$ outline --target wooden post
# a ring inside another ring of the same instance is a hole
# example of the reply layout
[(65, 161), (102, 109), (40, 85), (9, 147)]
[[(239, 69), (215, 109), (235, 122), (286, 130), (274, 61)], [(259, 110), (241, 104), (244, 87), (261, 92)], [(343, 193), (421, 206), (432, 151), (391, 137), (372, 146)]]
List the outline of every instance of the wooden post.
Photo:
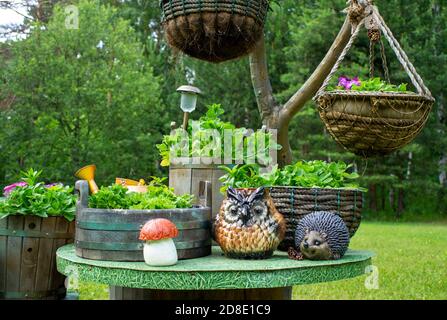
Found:
[(189, 113), (188, 112), (184, 112), (183, 124), (182, 128), (186, 131), (188, 127), (189, 115)]
[(160, 290), (138, 289), (113, 286), (110, 286), (109, 293), (110, 300), (215, 300), (219, 301), (224, 300), (292, 300), (292, 287), (261, 289), (248, 289), (226, 290), (196, 290), (192, 291), (168, 290)]

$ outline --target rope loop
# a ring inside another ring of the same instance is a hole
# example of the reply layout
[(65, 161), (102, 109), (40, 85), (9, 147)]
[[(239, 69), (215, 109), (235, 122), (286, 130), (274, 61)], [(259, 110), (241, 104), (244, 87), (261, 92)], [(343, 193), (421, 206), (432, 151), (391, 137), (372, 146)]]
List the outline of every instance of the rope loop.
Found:
[[(379, 30), (387, 40), (399, 61), (410, 78), (419, 95), (434, 101), (434, 99), (430, 91), (425, 85), (422, 79), (396, 39), (380, 14), (377, 8), (371, 4), (371, 1), (365, 0), (350, 0), (350, 6), (347, 10), (353, 29), (350, 39), (343, 51), (340, 55), (326, 79), (314, 98), (314, 101), (318, 101), (321, 96), (323, 96), (333, 77), (338, 70), (341, 63), (345, 58), (359, 34), (361, 28), (363, 23), (368, 30)], [(381, 49), (381, 55), (383, 62), (384, 71), (386, 80), (389, 81), (389, 74), (383, 41), (379, 38)], [(377, 37), (376, 31), (370, 31), (375, 40)], [(372, 54), (374, 48), (373, 47), (369, 50)], [(372, 65), (372, 73), (374, 73), (374, 69)], [(362, 20), (359, 23), (360, 16)]]

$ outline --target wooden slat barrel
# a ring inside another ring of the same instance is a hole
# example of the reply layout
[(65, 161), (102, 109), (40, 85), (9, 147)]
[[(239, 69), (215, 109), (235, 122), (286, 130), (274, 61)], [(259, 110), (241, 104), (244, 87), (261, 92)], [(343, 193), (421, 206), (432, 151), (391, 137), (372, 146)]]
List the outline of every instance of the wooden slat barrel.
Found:
[(210, 181), (212, 190), (211, 189), (212, 197), (210, 205), (212, 209), (212, 216), (215, 217), (220, 209), (224, 196), (220, 191), (222, 184), (219, 180), (219, 178), (226, 174), (223, 170), (218, 168), (218, 165), (194, 164), (172, 164), (169, 169), (169, 186), (173, 188), (176, 194), (180, 195), (188, 193), (196, 196), (197, 204), (199, 200), (199, 185), (200, 181)]
[(68, 222), (64, 217), (54, 217), (42, 218), (34, 216), (22, 216), (18, 215), (0, 219), (0, 299), (28, 299), (51, 300), (64, 298), (66, 293), (65, 283), (65, 277), (56, 270), (56, 250), (60, 247), (73, 242), (75, 226), (74, 222)]
[(157, 218), (165, 218), (173, 222), (179, 230), (179, 236), (174, 239), (179, 259), (190, 259), (211, 255), (211, 211), (209, 207), (196, 207), (189, 209), (149, 210), (131, 210), (97, 209), (88, 208), (88, 185), (86, 181), (78, 181), (75, 188), (80, 194), (80, 199), (77, 206), (76, 221), (76, 236), (75, 240), (76, 254), (83, 258), (95, 260), (120, 261), (144, 261), (143, 252), (143, 246), (144, 242), (139, 240), (139, 233), (144, 224), (149, 220)]

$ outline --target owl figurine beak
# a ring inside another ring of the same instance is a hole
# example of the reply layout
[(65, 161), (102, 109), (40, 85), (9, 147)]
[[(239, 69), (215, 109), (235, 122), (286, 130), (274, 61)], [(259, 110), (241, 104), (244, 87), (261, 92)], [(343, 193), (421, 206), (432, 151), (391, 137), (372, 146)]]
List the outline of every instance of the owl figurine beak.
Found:
[(241, 218), (244, 225), (246, 225), (249, 220), (250, 219), (248, 210), (249, 208), (244, 206), (244, 207), (241, 208), (241, 216), (242, 214)]

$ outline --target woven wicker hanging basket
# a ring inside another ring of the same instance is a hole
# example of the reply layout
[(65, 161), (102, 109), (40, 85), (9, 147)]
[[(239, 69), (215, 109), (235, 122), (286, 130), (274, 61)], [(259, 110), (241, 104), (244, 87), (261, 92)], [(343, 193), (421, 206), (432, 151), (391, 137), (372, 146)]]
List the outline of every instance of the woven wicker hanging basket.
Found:
[[(349, 151), (360, 156), (367, 157), (385, 155), (389, 154), (403, 147), (413, 141), (422, 130), (426, 123), (435, 100), (427, 88), (379, 13), (376, 7), (371, 7), (371, 15), (363, 20), (357, 27), (351, 37), (350, 41), (323, 85), (314, 99), (319, 106), (320, 116), (331, 136), (342, 146)], [(406, 93), (380, 92), (332, 91), (326, 91), (330, 81), (358, 35), (364, 21), (366, 26), (376, 25), (385, 36), (418, 92), (418, 94)]]
[(291, 247), (295, 246), (294, 238), (296, 229), (300, 220), (310, 213), (317, 211), (323, 211), (332, 212), (340, 216), (344, 221), (349, 230), (351, 238), (354, 236), (360, 225), (363, 206), (363, 193), (359, 190), (331, 189), (319, 189), (292, 187), (271, 187), (270, 194), (277, 209), (284, 217), (286, 221), (286, 231), (285, 238), (279, 246), (278, 250), (286, 251)]
[(269, 7), (269, 0), (161, 0), (160, 4), (163, 12), (162, 22), (169, 45), (195, 58), (216, 63), (238, 58), (250, 53), (263, 33), (264, 25)]

